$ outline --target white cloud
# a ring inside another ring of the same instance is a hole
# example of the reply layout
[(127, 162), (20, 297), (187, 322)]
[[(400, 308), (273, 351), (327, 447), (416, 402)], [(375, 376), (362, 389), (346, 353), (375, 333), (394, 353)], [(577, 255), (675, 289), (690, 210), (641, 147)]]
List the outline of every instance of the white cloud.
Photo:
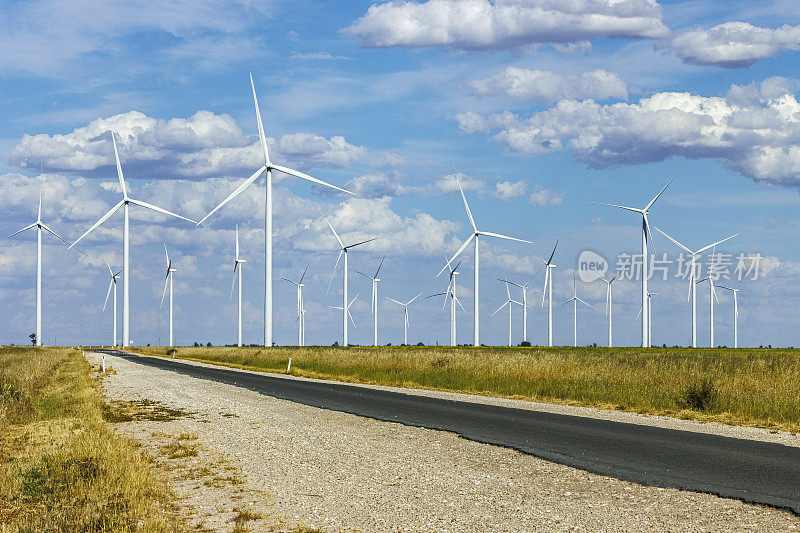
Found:
[(583, 73), (579, 76), (553, 72), (513, 67), (507, 67), (504, 71), (484, 79), (473, 81), (468, 84), (475, 94), (482, 96), (503, 95), (517, 99), (546, 103), (550, 103), (563, 99), (592, 99), (601, 100), (609, 98), (626, 99), (628, 94), (625, 82), (615, 74), (599, 69)]
[(530, 194), (529, 201), (530, 204), (536, 206), (560, 205), (563, 200), (563, 194), (555, 192), (550, 189), (537, 186), (534, 192)]
[(303, 60), (343, 60), (352, 61), (355, 59), (353, 57), (338, 55), (333, 55), (329, 53), (325, 52), (317, 52), (315, 53), (293, 53), (290, 55), (290, 59)]
[(681, 59), (688, 63), (703, 65), (715, 65), (728, 68), (740, 68), (749, 66), (764, 58), (774, 56), (785, 50), (800, 50), (800, 26), (784, 25), (776, 29), (757, 27), (745, 22), (729, 22), (707, 29), (698, 29), (681, 33), (672, 38), (671, 47)]
[(464, 191), (479, 191), (483, 189), (484, 183), (480, 179), (468, 176), (459, 172), (458, 173), (450, 174), (444, 176), (434, 182), (434, 187), (438, 192), (446, 194), (454, 193), (459, 191), (459, 183)]
[(367, 198), (378, 198), (386, 196), (400, 196), (408, 193), (409, 189), (403, 186), (396, 177), (387, 177), (386, 175), (378, 173), (379, 174), (365, 174), (352, 179), (345, 184), (344, 188), (349, 191), (360, 197)]
[(632, 104), (623, 103), (601, 105), (591, 100), (583, 101), (562, 100), (552, 108), (524, 118), (509, 112), (484, 117), (472, 111), (455, 116), (462, 130), (468, 132), (499, 130), (494, 138), (511, 150), (531, 153), (543, 153), (571, 148), (577, 159), (597, 168), (602, 168), (621, 164), (643, 164), (678, 156), (696, 159), (707, 158), (719, 159), (731, 168), (752, 179), (800, 187), (800, 103), (790, 90), (797, 86), (795, 82), (781, 78), (770, 78), (758, 86), (743, 87), (733, 86), (726, 97), (706, 97), (684, 93), (665, 92), (655, 94)]
[(604, 37), (651, 38), (662, 38), (669, 32), (661, 21), (662, 9), (655, 0), (573, 0), (569, 2), (554, 0), (431, 0), (422, 3), (398, 0), (371, 6), (366, 14), (345, 30), (348, 34), (361, 38), (365, 47), (409, 47), (442, 46), (468, 50), (516, 48), (544, 43), (566, 43)]
[(497, 182), (495, 192), (493, 193), (494, 197), (503, 200), (509, 200), (524, 195), (527, 190), (527, 184), (523, 181), (511, 182), (507, 181)]

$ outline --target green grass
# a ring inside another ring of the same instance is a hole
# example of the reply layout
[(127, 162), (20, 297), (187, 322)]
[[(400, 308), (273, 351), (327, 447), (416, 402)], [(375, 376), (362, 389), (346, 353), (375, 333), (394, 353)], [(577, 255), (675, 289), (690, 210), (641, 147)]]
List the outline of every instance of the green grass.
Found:
[(69, 348), (24, 348), (0, 347), (0, 531), (176, 531), (182, 529), (170, 503), (171, 496), (165, 484), (152, 474), (151, 465), (136, 451), (133, 443), (110, 430), (103, 419), (102, 404), (88, 364), (77, 350)]
[[(365, 383), (433, 389), (597, 407), (786, 430), (800, 432), (800, 350), (761, 349), (599, 348), (503, 348), (398, 347), (232, 348), (180, 347), (176, 357), (260, 371), (284, 372), (291, 356), (293, 375)], [(168, 348), (145, 347), (135, 349), (142, 354), (166, 356)]]

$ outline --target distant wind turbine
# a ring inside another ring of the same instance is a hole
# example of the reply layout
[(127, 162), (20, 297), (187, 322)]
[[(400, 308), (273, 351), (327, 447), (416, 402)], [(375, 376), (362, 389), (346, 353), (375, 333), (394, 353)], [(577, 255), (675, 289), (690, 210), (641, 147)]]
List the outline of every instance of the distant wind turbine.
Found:
[(349, 318), (355, 328), (356, 324), (351, 314), (350, 309), (353, 304), (357, 299), (360, 293), (357, 293), (353, 298), (353, 299), (349, 301), (346, 306), (330, 306), (332, 309), (341, 310), (346, 318), (345, 319)]
[(523, 342), (528, 342), (527, 329), (528, 315), (527, 311), (530, 307), (527, 302), (527, 291), (531, 282), (538, 274), (537, 271), (526, 283), (521, 285), (507, 280), (507, 279), (499, 279), (497, 280), (521, 289), (522, 295), (522, 303), (521, 303), (523, 312), (522, 314), (523, 318), (522, 320)]
[(123, 346), (127, 348), (130, 344), (130, 329), (129, 325), (130, 309), (130, 254), (129, 221), (129, 205), (132, 204), (194, 223), (191, 219), (176, 214), (151, 204), (131, 198), (128, 193), (122, 171), (114, 134), (111, 132), (118, 178), (123, 196), (122, 200), (114, 206), (69, 247), (73, 247), (85, 237), (98, 227), (122, 207), (124, 215), (123, 238), (123, 278), (124, 282), (123, 297)]
[(505, 287), (507, 291), (507, 300), (496, 310), (492, 313), (492, 317), (493, 316), (505, 307), (508, 306), (508, 346), (510, 347), (513, 345), (512, 340), (512, 304), (516, 304), (524, 307), (522, 303), (511, 298), (509, 286), (511, 284), (505, 279), (498, 280), (505, 283)]
[(601, 280), (606, 283), (607, 287), (606, 296), (606, 314), (608, 318), (608, 347), (612, 347), (612, 284), (618, 277), (621, 274), (618, 272), (610, 280), (606, 280), (604, 277), (600, 277)]
[(456, 280), (455, 276), (458, 275), (458, 269), (461, 263), (460, 261), (454, 268), (450, 265), (450, 272), (448, 286), (446, 292), (434, 294), (427, 297), (444, 296), (443, 309), (445, 308), (448, 298), (450, 298), (450, 342), (451, 346), (456, 346), (456, 305), (462, 308), (463, 311), (466, 311), (461, 303), (458, 299), (456, 293)]
[(242, 275), (243, 265), (247, 261), (240, 258), (239, 233), (237, 224), (235, 235), (235, 260), (233, 272), (233, 280), (229, 299), (232, 298), (233, 290), (237, 282), (237, 271), (238, 273), (238, 329), (237, 346), (242, 348)]
[[(661, 293), (648, 292), (647, 303), (648, 322), (648, 326), (647, 347), (652, 347), (652, 311), (651, 298), (653, 295), (657, 295)], [(641, 307), (636, 316), (638, 318), (642, 311)]]
[(555, 269), (556, 265), (552, 263), (553, 258), (557, 247), (558, 241), (556, 241), (554, 248), (548, 260), (540, 259), (544, 264), (545, 272), (544, 286), (542, 300), (542, 306), (544, 306), (546, 296), (548, 299), (548, 346), (553, 347), (553, 318), (552, 313), (553, 309), (552, 294), (552, 274), (551, 269)]
[(712, 250), (710, 268), (707, 277), (697, 281), (697, 285), (707, 280), (709, 284), (710, 328), (709, 332), (710, 334), (710, 341), (709, 348), (715, 348), (714, 331), (714, 305), (715, 299), (718, 303), (718, 298), (716, 294), (713, 271), (715, 251), (715, 246)]
[(374, 275), (370, 276), (357, 270), (356, 272), (371, 280), (372, 286), (371, 309), (373, 317), (374, 346), (378, 346), (378, 284), (380, 280), (378, 277), (380, 270), (385, 259), (385, 256), (383, 256)]
[(169, 285), (169, 346), (173, 347), (173, 275), (177, 270), (173, 266), (167, 251), (166, 245), (164, 245), (166, 261), (166, 275), (164, 289), (162, 293), (161, 308), (163, 305), (167, 289), (167, 285)]
[(474, 341), (474, 346), (480, 346), (480, 337), (479, 288), (479, 236), (493, 237), (531, 244), (533, 242), (525, 240), (495, 233), (480, 231), (477, 227), (465, 197), (464, 192), (458, 179), (458, 185), (473, 232), (437, 275), (437, 277), (460, 255), (474, 238)]
[(109, 272), (110, 278), (109, 286), (103, 307), (104, 312), (113, 288), (113, 340), (112, 347), (117, 348), (117, 282), (120, 272), (114, 273), (109, 265), (108, 261), (106, 261)]
[(577, 348), (577, 303), (580, 302), (585, 305), (591, 308), (596, 310), (596, 308), (590, 304), (586, 302), (577, 296), (576, 287), (576, 281), (574, 273), (573, 276), (573, 297), (572, 297), (561, 304), (564, 305), (572, 301), (574, 305), (574, 342), (573, 346)]
[(738, 320), (739, 316), (738, 303), (738, 293), (740, 289), (736, 288), (732, 288), (722, 285), (718, 285), (719, 288), (727, 290), (732, 292), (734, 301), (734, 348), (738, 348)]
[(298, 331), (298, 346), (304, 346), (304, 313), (303, 286), (304, 288), (303, 280), (311, 263), (309, 262), (298, 281), (296, 282), (287, 278), (280, 278), (283, 280), (295, 285), (297, 289), (297, 309)]
[(387, 297), (387, 299), (397, 304), (402, 306), (404, 311), (404, 345), (408, 345), (407, 332), (409, 323), (408, 312), (408, 306), (414, 301), (424, 293), (420, 293), (414, 297), (410, 300), (405, 303), (391, 298)]
[(265, 303), (264, 336), (265, 346), (270, 347), (273, 342), (273, 310), (272, 287), (272, 251), (273, 229), (272, 171), (276, 170), (311, 182), (316, 184), (335, 189), (348, 194), (354, 194), (345, 190), (298, 171), (272, 163), (270, 158), (253, 80), (251, 73), (250, 78), (257, 121), (260, 143), (265, 163), (258, 169), (223, 201), (197, 223), (199, 225), (239, 194), (266, 172), (265, 238)]

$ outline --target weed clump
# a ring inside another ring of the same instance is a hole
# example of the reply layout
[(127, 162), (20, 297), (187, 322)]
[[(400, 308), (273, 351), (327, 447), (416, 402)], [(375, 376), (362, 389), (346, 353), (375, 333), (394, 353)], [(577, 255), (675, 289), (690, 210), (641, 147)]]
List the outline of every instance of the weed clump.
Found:
[(705, 411), (711, 408), (715, 401), (717, 396), (717, 392), (713, 382), (710, 378), (706, 378), (699, 381), (693, 382), (685, 388), (680, 403), (682, 407), (697, 411)]

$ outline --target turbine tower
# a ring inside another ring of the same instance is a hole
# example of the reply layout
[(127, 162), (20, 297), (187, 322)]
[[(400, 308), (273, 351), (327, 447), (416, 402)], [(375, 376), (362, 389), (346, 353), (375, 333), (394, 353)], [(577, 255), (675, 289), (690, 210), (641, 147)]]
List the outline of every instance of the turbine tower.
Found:
[(169, 346), (172, 347), (173, 345), (173, 274), (178, 270), (173, 267), (167, 251), (166, 245), (164, 244), (166, 263), (166, 275), (164, 288), (162, 294), (161, 306), (163, 309), (163, 304), (167, 289), (167, 285), (169, 285)]
[(619, 272), (610, 279), (611, 280), (607, 280), (603, 277), (598, 278), (607, 284), (606, 299), (606, 313), (608, 317), (608, 347), (612, 347), (612, 284), (618, 277), (620, 274)]
[(233, 280), (229, 299), (232, 299), (233, 290), (237, 282), (237, 271), (238, 273), (238, 329), (237, 346), (242, 348), (242, 275), (243, 265), (247, 261), (240, 258), (239, 233), (237, 224), (235, 234), (235, 260), (233, 272)]
[(718, 285), (718, 287), (732, 292), (734, 301), (734, 348), (738, 348), (738, 320), (739, 316), (738, 305), (738, 293), (740, 289), (736, 288), (732, 288), (722, 285)]
[(710, 335), (710, 341), (709, 348), (715, 348), (714, 331), (714, 301), (719, 301), (717, 297), (714, 283), (713, 264), (714, 266), (715, 247), (712, 250), (712, 258), (708, 276), (698, 281), (697, 284), (707, 281), (709, 282), (710, 329), (709, 331)]
[(35, 346), (42, 346), (42, 249), (42, 230), (46, 231), (62, 241), (69, 246), (69, 243), (47, 226), (42, 220), (42, 197), (40, 192), (37, 220), (33, 223), (15, 232), (0, 240), (2, 242), (12, 237), (29, 229), (37, 228), (37, 262), (36, 285), (36, 329)]
[(696, 259), (701, 253), (738, 235), (738, 233), (699, 249), (697, 251), (693, 251), (663, 231), (656, 227), (657, 230), (679, 247), (691, 255), (689, 289), (689, 293), (686, 300), (691, 299), (691, 340), (693, 349), (697, 347), (696, 330), (697, 332), (696, 315)]
[(511, 298), (509, 286), (511, 284), (505, 279), (500, 279), (498, 280), (504, 283), (507, 291), (507, 299), (498, 309), (493, 312), (491, 316), (493, 316), (505, 307), (508, 306), (508, 346), (511, 347), (512, 345), (512, 304), (517, 304), (523, 307), (523, 304)]
[[(652, 310), (651, 299), (652, 295), (657, 295), (661, 293), (656, 293), (648, 292), (647, 301), (648, 322), (648, 326), (647, 333), (648, 331), (647, 342), (647, 347), (652, 347)], [(640, 318), (639, 317), (642, 311), (641, 307), (638, 313), (637, 312), (636, 318)]]
[(109, 286), (103, 307), (104, 312), (113, 287), (113, 340), (112, 347), (117, 348), (117, 282), (120, 272), (114, 273), (109, 265), (108, 261), (106, 261), (109, 272), (110, 278)]
[(527, 321), (528, 323), (527, 309), (531, 307), (527, 304), (527, 290), (531, 281), (538, 275), (537, 271), (526, 283), (522, 285), (509, 281), (506, 279), (497, 279), (499, 281), (512, 285), (521, 289), (522, 295), (522, 303), (521, 303), (523, 311), (522, 327), (523, 333), (523, 342), (527, 342), (528, 339), (527, 334)]
[(541, 258), (538, 258), (544, 263), (545, 275), (544, 286), (542, 300), (542, 306), (544, 306), (545, 298), (548, 297), (548, 346), (553, 347), (553, 319), (552, 312), (553, 308), (552, 295), (552, 276), (551, 269), (555, 269), (556, 265), (552, 263), (553, 258), (557, 247), (558, 242), (557, 240), (551, 254), (547, 261)]
[(586, 302), (577, 296), (576, 289), (576, 283), (575, 276), (573, 273), (573, 297), (572, 297), (561, 304), (564, 305), (572, 301), (574, 305), (574, 342), (573, 346), (577, 348), (577, 303), (580, 302), (583, 304), (596, 310), (596, 308), (590, 304)]
[(385, 256), (383, 256), (374, 275), (370, 276), (362, 272), (358, 271), (356, 272), (371, 280), (372, 288), (371, 311), (373, 315), (374, 346), (378, 347), (378, 284), (380, 280), (378, 277), (379, 272), (385, 259)]
[(343, 346), (348, 346), (348, 327), (347, 318), (349, 314), (349, 307), (352, 303), (348, 304), (348, 250), (375, 240), (378, 238), (373, 238), (353, 244), (345, 246), (333, 227), (323, 213), (323, 218), (333, 233), (340, 247), (340, 251), (332, 273), (328, 288), (329, 291), (337, 267), (342, 256), (344, 254), (343, 271), (343, 304), (341, 308), (343, 312)]
[(270, 347), (273, 341), (273, 310), (272, 287), (272, 251), (273, 227), (272, 171), (274, 170), (349, 194), (354, 194), (345, 190), (298, 171), (272, 163), (270, 159), (259, 107), (251, 73), (250, 78), (257, 121), (260, 143), (265, 163), (257, 170), (224, 200), (196, 224), (199, 225), (239, 194), (266, 172), (265, 228), (265, 305), (264, 332), (265, 346)]
[(130, 343), (130, 256), (129, 205), (132, 204), (194, 223), (191, 219), (176, 214), (151, 204), (131, 198), (128, 193), (122, 171), (114, 134), (112, 131), (111, 136), (114, 149), (115, 160), (118, 178), (123, 196), (122, 200), (114, 206), (69, 247), (73, 247), (85, 237), (98, 227), (122, 207), (124, 215), (123, 238), (123, 279), (124, 283), (123, 296), (123, 347), (128, 347)]
[(303, 316), (305, 312), (304, 308), (303, 291), (303, 280), (311, 263), (309, 262), (298, 281), (296, 282), (287, 278), (280, 278), (283, 280), (295, 285), (297, 289), (297, 309), (298, 331), (298, 346), (304, 346), (304, 323)]
[(422, 295), (422, 293), (420, 293), (407, 302), (404, 303), (394, 299), (387, 297), (387, 299), (393, 302), (402, 306), (404, 311), (404, 345), (408, 345), (407, 335), (407, 331), (409, 323), (408, 312), (408, 306), (414, 301)]
[(444, 296), (443, 306), (442, 309), (444, 309), (446, 305), (448, 297), (450, 298), (450, 342), (451, 346), (456, 346), (456, 304), (463, 309), (461, 310), (466, 311), (456, 295), (456, 279), (455, 277), (458, 273), (458, 269), (461, 263), (459, 262), (455, 268), (450, 267), (450, 273), (448, 285), (446, 292), (436, 294), (426, 297), (426, 299), (437, 296)]
[(467, 202), (459, 179), (458, 185), (465, 207), (466, 212), (473, 230), (470, 236), (441, 270), (437, 275), (437, 277), (458, 257), (474, 238), (474, 346), (480, 346), (480, 337), (479, 288), (479, 236), (494, 237), (514, 241), (532, 244), (531, 241), (524, 240), (495, 233), (480, 231), (477, 227)]
[(647, 295), (648, 261), (648, 242), (652, 239), (648, 217), (649, 210), (661, 195), (687, 164), (688, 160), (675, 174), (652, 200), (641, 209), (613, 204), (598, 202), (593, 202), (638, 213), (642, 215), (642, 287), (641, 299), (643, 311), (641, 318), (641, 346), (646, 348), (648, 343), (647, 326), (648, 322), (646, 305)]

